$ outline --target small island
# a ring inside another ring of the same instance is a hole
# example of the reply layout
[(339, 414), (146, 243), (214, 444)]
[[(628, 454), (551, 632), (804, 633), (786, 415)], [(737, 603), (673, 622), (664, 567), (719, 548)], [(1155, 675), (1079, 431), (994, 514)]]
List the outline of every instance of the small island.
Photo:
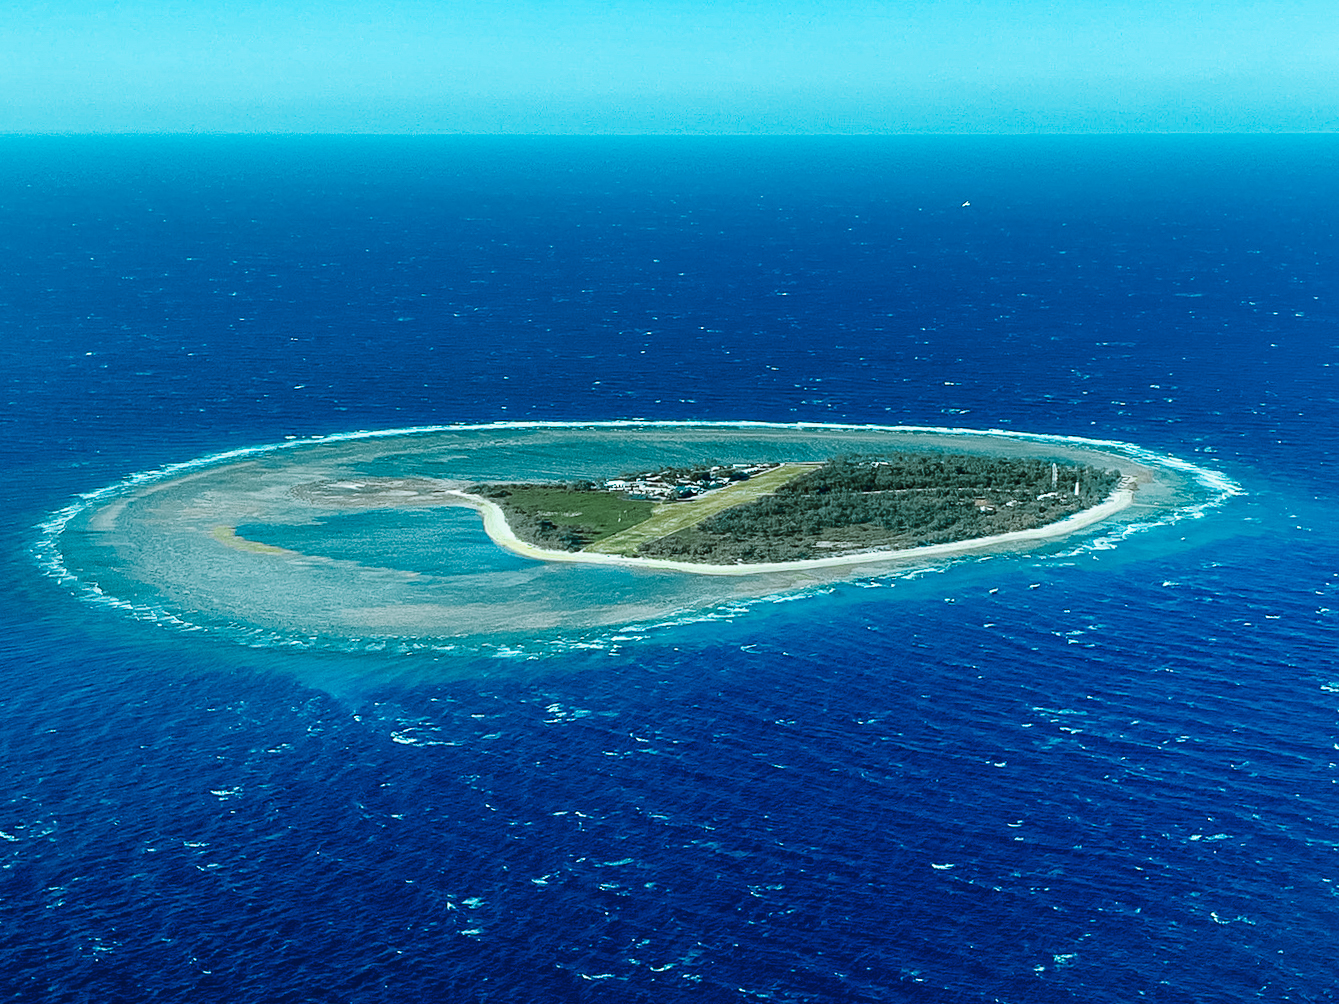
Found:
[(1027, 433), (871, 426), (797, 426), (762, 423), (653, 423), (628, 420), (604, 423), (520, 423), (361, 433), (258, 447), (136, 475), (91, 495), (50, 520), (48, 568), (99, 604), (111, 602), (144, 616), (296, 645), (376, 646), (395, 638), (412, 645), (486, 647), (526, 639), (581, 641), (625, 625), (663, 624), (757, 599), (823, 589), (834, 583), (943, 568), (973, 554), (1015, 565), (1086, 550), (1095, 562), (1113, 543), (1215, 506), (1235, 488), (1218, 474), (1131, 444)]
[(757, 566), (849, 559), (874, 560), (893, 552), (1040, 533), (1087, 513), (1101, 519), (1098, 507), (1117, 509), (1127, 502), (1135, 484), (1117, 471), (1049, 460), (919, 452), (838, 455), (825, 462), (777, 462), (753, 464), (707, 464), (633, 472), (599, 482), (475, 484), (462, 494), (501, 513), (509, 536), (547, 556), (566, 555), (568, 560), (636, 560), (679, 566)]

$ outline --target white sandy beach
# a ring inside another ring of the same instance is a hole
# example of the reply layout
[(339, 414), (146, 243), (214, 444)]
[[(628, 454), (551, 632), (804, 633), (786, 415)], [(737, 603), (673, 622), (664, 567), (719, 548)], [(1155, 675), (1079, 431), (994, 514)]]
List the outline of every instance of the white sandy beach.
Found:
[(518, 538), (512, 531), (501, 508), (487, 498), (457, 490), (445, 493), (457, 496), (481, 512), (486, 533), (498, 545), (514, 553), (539, 560), (671, 570), (714, 576), (735, 576), (836, 567), (910, 558), (931, 558), (995, 546), (1060, 537), (1106, 519), (1132, 504), (1134, 492), (1129, 490), (1117, 490), (1102, 503), (1049, 525), (962, 541), (897, 550), (878, 550), (838, 556), (783, 562), (721, 565), (581, 552), (558, 551), (537, 547)]

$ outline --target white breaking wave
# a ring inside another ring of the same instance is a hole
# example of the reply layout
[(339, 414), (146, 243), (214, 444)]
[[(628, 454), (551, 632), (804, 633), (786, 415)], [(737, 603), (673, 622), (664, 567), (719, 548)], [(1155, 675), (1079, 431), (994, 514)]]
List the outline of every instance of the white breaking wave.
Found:
[[(361, 430), (238, 448), (131, 474), (116, 483), (85, 493), (38, 524), (31, 553), (39, 569), (89, 603), (121, 611), (135, 619), (186, 631), (225, 629), (236, 641), (255, 647), (332, 647), (347, 651), (380, 650), (443, 652), (461, 649), (460, 640), (416, 634), (400, 637), (322, 637), (320, 632), (293, 633), (235, 621), (224, 625), (199, 623), (163, 604), (113, 595), (69, 567), (61, 544), (71, 522), (89, 511), (184, 476), (258, 457), (319, 445), (457, 433), (526, 430), (701, 429), (887, 434), (907, 433), (951, 437), (988, 437), (1102, 451), (1153, 469), (1174, 473), (1199, 487), (1193, 497), (1140, 518), (1115, 520), (1071, 550), (1024, 557), (1058, 559), (1089, 551), (1110, 550), (1131, 537), (1188, 519), (1198, 519), (1246, 491), (1227, 475), (1180, 458), (1119, 441), (998, 429), (834, 423), (775, 423), (751, 421), (696, 422), (626, 419), (594, 422), (506, 422), (420, 426), (382, 430)], [(618, 645), (645, 638), (649, 632), (713, 620), (734, 620), (761, 604), (810, 599), (833, 591), (831, 581), (801, 585), (791, 583), (762, 594), (721, 603), (695, 604), (649, 620), (636, 616), (609, 630), (566, 632), (516, 643), (463, 646), (510, 659), (536, 651), (570, 651), (577, 648), (617, 650)], [(992, 560), (990, 555), (960, 555), (915, 566), (853, 571), (848, 578), (859, 580), (913, 579), (969, 561)]]

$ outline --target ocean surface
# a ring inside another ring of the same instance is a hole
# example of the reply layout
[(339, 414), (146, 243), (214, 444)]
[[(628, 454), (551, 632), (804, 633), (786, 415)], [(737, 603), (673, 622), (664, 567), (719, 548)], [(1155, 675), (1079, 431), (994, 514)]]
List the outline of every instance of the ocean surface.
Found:
[[(0, 1000), (48, 1002), (761, 1001), (798, 1002), (1313, 1002), (1339, 1000), (1339, 491), (1338, 137), (790, 138), (786, 139), (0, 138), (0, 769)], [(197, 458), (366, 430), (620, 420), (942, 426), (1121, 442), (1181, 462), (1218, 486), (1178, 519), (1055, 547), (773, 593), (558, 646), (551, 626), (491, 647), (328, 646), (100, 602), (50, 569), (53, 518), (102, 489)]]

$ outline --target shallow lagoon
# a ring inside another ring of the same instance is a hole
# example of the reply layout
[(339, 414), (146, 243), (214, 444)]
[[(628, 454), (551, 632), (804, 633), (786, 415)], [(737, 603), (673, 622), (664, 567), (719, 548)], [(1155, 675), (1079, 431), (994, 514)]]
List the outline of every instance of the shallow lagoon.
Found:
[(140, 474), (86, 496), (48, 522), (39, 552), (46, 567), (95, 602), (118, 606), (143, 619), (224, 632), (248, 643), (347, 648), (398, 646), (409, 648), (549, 647), (599, 643), (613, 632), (704, 615), (763, 597), (801, 593), (841, 582), (917, 574), (930, 559), (910, 553), (876, 563), (720, 578), (668, 570), (555, 563), (519, 557), (492, 543), (476, 511), (451, 501), (390, 493), (373, 508), (355, 491), (345, 501), (330, 486), (357, 486), (369, 478), (421, 479), (420, 484), (460, 487), (479, 481), (598, 479), (666, 464), (823, 460), (842, 452), (937, 450), (1040, 457), (1117, 468), (1142, 479), (1135, 505), (1108, 520), (1056, 540), (982, 549), (934, 561), (937, 566), (1009, 553), (1011, 560), (1042, 560), (1083, 547), (1107, 548), (1132, 534), (1202, 514), (1238, 490), (1230, 481), (1211, 471), (1129, 445), (1073, 438), (964, 430), (850, 426), (622, 422), (602, 424), (501, 424), (359, 433), (257, 447)]

